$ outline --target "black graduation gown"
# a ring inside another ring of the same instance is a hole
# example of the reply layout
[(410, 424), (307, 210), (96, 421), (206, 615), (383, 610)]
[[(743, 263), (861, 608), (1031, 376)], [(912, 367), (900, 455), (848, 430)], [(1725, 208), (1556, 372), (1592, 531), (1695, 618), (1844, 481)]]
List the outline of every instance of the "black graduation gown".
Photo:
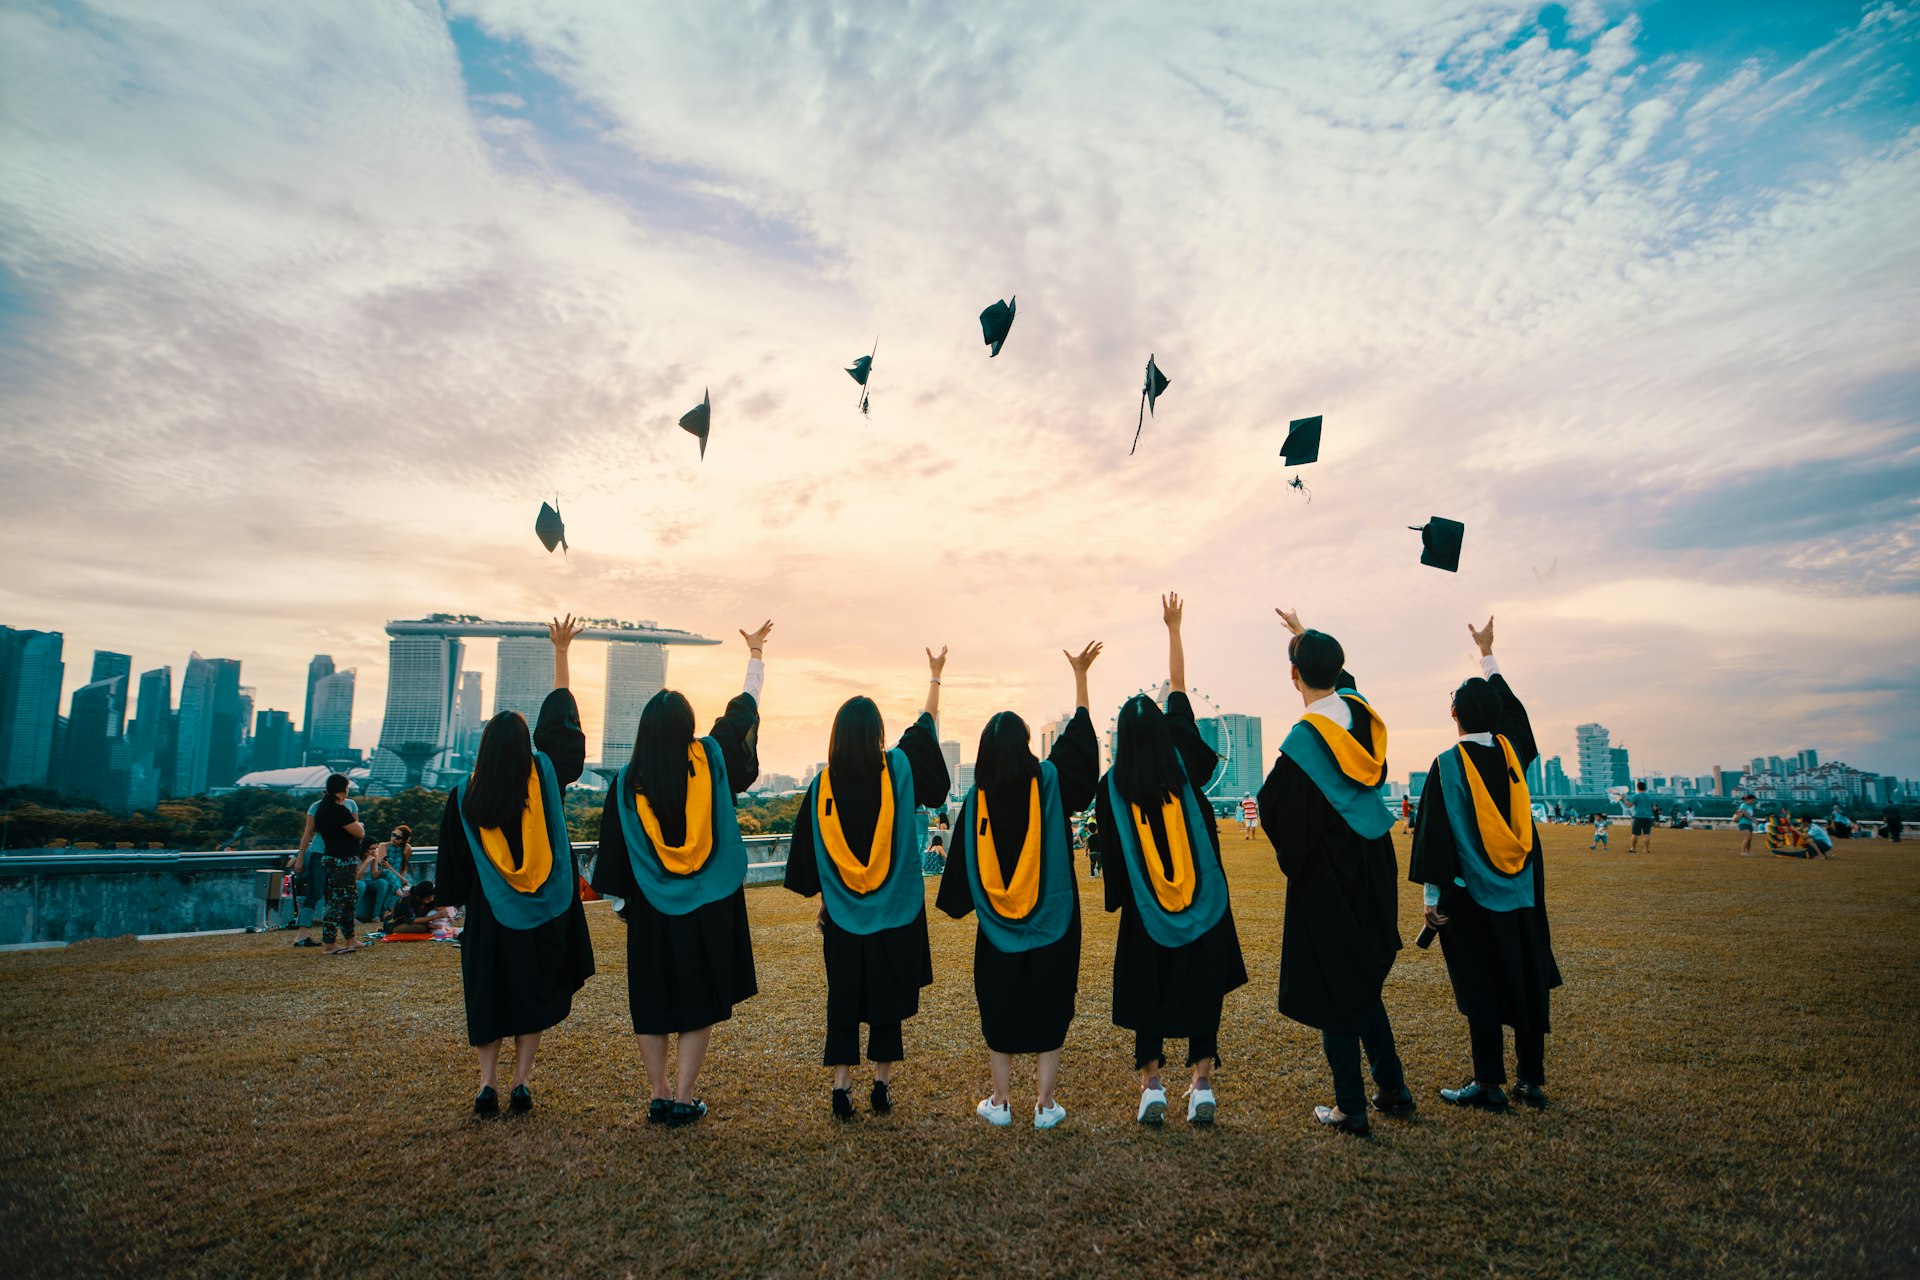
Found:
[[(1403, 943), (1397, 925), (1397, 860), (1390, 834), (1367, 840), (1353, 830), (1297, 762), (1281, 754), (1258, 795), (1261, 823), (1287, 881), (1278, 990), (1278, 1012), (1298, 1022), (1333, 1034), (1358, 1035), (1379, 1000), (1385, 980)], [(1353, 729), (1356, 739), (1371, 750), (1370, 726), (1357, 716)], [(1350, 677), (1344, 677), (1342, 687), (1353, 687)]]
[[(622, 898), (626, 923), (630, 1013), (636, 1035), (660, 1035), (698, 1030), (730, 1018), (734, 1006), (758, 994), (744, 889), (683, 915), (662, 914), (647, 899), (634, 877), (618, 806), (632, 801), (611, 787), (603, 811), (599, 854), (591, 884), (601, 895)], [(732, 792), (737, 795), (749, 789), (758, 777), (757, 742), (759, 715), (754, 697), (744, 692), (734, 698), (710, 730), (721, 751)], [(685, 813), (658, 814), (663, 838), (674, 844), (685, 838)]]
[[(828, 990), (826, 1026), (845, 1030), (863, 1023), (883, 1025), (900, 1022), (918, 1013), (920, 989), (933, 983), (929, 936), (924, 908), (909, 924), (864, 935), (842, 929), (828, 917), (821, 922)], [(916, 804), (943, 804), (952, 783), (931, 717), (924, 713), (902, 733), (897, 746), (908, 756)], [(878, 775), (865, 786), (836, 787), (835, 798), (850, 851), (864, 862), (869, 853), (880, 806), (880, 781)], [(810, 898), (821, 893), (809, 806), (803, 803), (796, 815), (784, 881), (786, 888)]]
[[(479, 1047), (504, 1037), (538, 1033), (558, 1024), (569, 1015), (573, 995), (595, 971), (591, 941), (574, 874), (571, 905), (559, 916), (531, 930), (515, 930), (499, 924), (480, 885), (455, 798), (451, 793), (441, 821), (436, 904), (466, 907), (465, 922), (461, 934), (461, 964), (470, 1044)], [(545, 699), (533, 731), (534, 746), (551, 758), (562, 791), (582, 775), (586, 746), (574, 698), (567, 689), (555, 689)], [(521, 831), (511, 823), (503, 830), (515, 862), (525, 857)], [(574, 866), (569, 854), (564, 866)]]
[[(1059, 941), (1023, 952), (1010, 953), (997, 950), (977, 926), (973, 974), (984, 1039), (992, 1051), (1009, 1054), (1044, 1053), (1062, 1046), (1075, 1011), (1081, 940), (1081, 919), (1076, 886), (1070, 923)], [(1065, 837), (1071, 861), (1071, 816), (1089, 806), (1099, 775), (1099, 743), (1086, 708), (1079, 708), (1048, 756), (1057, 771)], [(1030, 787), (1018, 795), (985, 795), (1003, 878), (1012, 878), (1027, 833), (1031, 799)], [(965, 860), (974, 857), (972, 832), (964, 823), (952, 831), (948, 860), (939, 887), (935, 906), (957, 920), (976, 910)]]
[[(1248, 981), (1230, 902), (1217, 925), (1190, 944), (1179, 948), (1163, 948), (1148, 936), (1134, 906), (1131, 881), (1119, 845), (1117, 819), (1112, 810), (1106, 775), (1095, 785), (1096, 839), (1102, 858), (1106, 911), (1120, 913), (1114, 960), (1113, 1025), (1161, 1037), (1184, 1038), (1216, 1030), (1224, 995)], [(1197, 796), (1219, 762), (1217, 755), (1200, 736), (1187, 695), (1177, 691), (1169, 695), (1166, 711), (1173, 742)], [(1220, 840), (1211, 807), (1201, 798), (1208, 838), (1217, 854)], [(1167, 838), (1158, 808), (1147, 813), (1157, 847), (1164, 849)]]
[[(1563, 983), (1552, 950), (1545, 898), (1543, 857), (1537, 827), (1531, 856), (1535, 906), (1501, 913), (1484, 909), (1453, 881), (1459, 874), (1459, 852), (1448, 818), (1436, 758), (1417, 814), (1409, 875), (1414, 884), (1441, 884), (1439, 911), (1451, 919), (1438, 933), (1459, 1011), (1473, 1021), (1498, 1021), (1519, 1031), (1550, 1033), (1549, 991)], [(1510, 741), (1522, 772), (1539, 755), (1526, 712), (1500, 674), (1489, 679), (1502, 701), (1502, 715), (1496, 732)], [(1483, 781), (1495, 806), (1504, 812), (1511, 792), (1506, 763), (1497, 743), (1490, 746), (1465, 743), (1466, 756)]]

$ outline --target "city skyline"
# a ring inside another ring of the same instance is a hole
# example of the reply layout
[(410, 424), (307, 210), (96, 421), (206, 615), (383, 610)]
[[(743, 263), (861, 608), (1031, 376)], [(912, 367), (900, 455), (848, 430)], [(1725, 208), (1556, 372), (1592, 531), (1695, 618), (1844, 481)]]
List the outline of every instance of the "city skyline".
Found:
[[(385, 618), (437, 606), (521, 619), (571, 612), (671, 618), (727, 643), (675, 657), (670, 676), (708, 723), (740, 685), (735, 630), (774, 617), (762, 743), (773, 768), (820, 759), (838, 702), (870, 692), (896, 733), (924, 694), (923, 648), (952, 647), (942, 705), (970, 756), (980, 723), (1009, 706), (1040, 726), (1072, 697), (1061, 648), (1108, 643), (1092, 675), (1098, 727), (1122, 694), (1165, 677), (1158, 593), (1186, 596), (1189, 677), (1225, 706), (1279, 728), (1295, 717), (1276, 605), (1335, 635), (1392, 729), (1396, 776), (1447, 746), (1447, 692), (1474, 668), (1464, 624), (1498, 616), (1500, 660), (1559, 756), (1579, 723), (1603, 723), (1648, 766), (1696, 773), (1792, 742), (1885, 774), (1920, 773), (1920, 371), (1911, 348), (1920, 254), (1898, 228), (1920, 202), (1920, 23), (1908, 2), (1747, 6), (1421, 2), (921, 8), (849, 24), (804, 3), (750, 24), (710, 7), (458, 0), (437, 7), (292, 0), (212, 12), (160, 5), (10, 11), (0, 51), (0, 561), (0, 620), (69, 636), (63, 709), (96, 648), (130, 655), (203, 703), (188, 654), (242, 656), (257, 709), (304, 707), (303, 666), (318, 653), (358, 673), (352, 743), (370, 746), (387, 699)], [(1458, 574), (1420, 566), (1414, 526), (1440, 514), (1467, 526)], [(1291, 474), (1275, 455), (1290, 419), (1324, 414), (1321, 460)], [(1133, 401), (1149, 351), (1172, 380), (1132, 457)], [(979, 309), (1017, 294), (1020, 317), (997, 358), (980, 344)], [(844, 367), (879, 336), (870, 418), (855, 408)], [(543, 499), (564, 510), (570, 548), (548, 554), (530, 528)], [(711, 389), (712, 432), (704, 450), (676, 422)], [(584, 654), (573, 675), (588, 703), (605, 697), (605, 664)], [(239, 716), (243, 696), (219, 683), (208, 715)], [(498, 692), (493, 652), (468, 658)]]

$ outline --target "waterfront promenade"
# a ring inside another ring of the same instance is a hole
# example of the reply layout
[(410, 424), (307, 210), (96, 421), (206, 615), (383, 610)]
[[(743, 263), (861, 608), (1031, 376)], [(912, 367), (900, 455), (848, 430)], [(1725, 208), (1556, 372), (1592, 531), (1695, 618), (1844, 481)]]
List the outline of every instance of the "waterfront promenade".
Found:
[[(1317, 1036), (1273, 1012), (1283, 884), (1266, 843), (1223, 842), (1252, 983), (1227, 1000), (1217, 1129), (1144, 1131), (1134, 1124), (1129, 1036), (1107, 1023), (1113, 919), (1100, 911), (1099, 882), (1080, 879), (1087, 928), (1078, 1016), (1067, 1044), (1061, 1097), (1072, 1113), (1059, 1132), (988, 1131), (971, 1114), (987, 1078), (969, 978), (973, 924), (932, 920), (936, 980), (908, 1031), (893, 1117), (833, 1124), (818, 1055), (823, 976), (811, 904), (770, 885), (748, 891), (762, 992), (718, 1032), (702, 1090), (714, 1114), (686, 1132), (645, 1125), (627, 1011), (621, 926), (604, 905), (589, 907), (600, 971), (541, 1050), (532, 1117), (476, 1123), (466, 1113), (475, 1070), (462, 1033), (457, 952), (448, 945), (381, 946), (337, 961), (290, 949), (281, 934), (140, 943), (110, 940), (0, 957), (0, 1076), (10, 1088), (0, 1139), (0, 1251), (13, 1275), (649, 1274), (1165, 1274), (1176, 1257), (1187, 1273), (1388, 1276), (1900, 1276), (1920, 1270), (1920, 1081), (1920, 934), (1920, 844), (1852, 841), (1832, 863), (1737, 857), (1731, 832), (1661, 832), (1655, 856), (1588, 855), (1584, 828), (1545, 828), (1555, 943), (1569, 985), (1556, 997), (1546, 1111), (1501, 1117), (1448, 1111), (1432, 1093), (1466, 1076), (1465, 1026), (1453, 1009), (1439, 952), (1403, 951), (1385, 992), (1422, 1111), (1412, 1124), (1379, 1121), (1365, 1144), (1315, 1129), (1307, 1112), (1330, 1093)], [(1016, 1065), (1016, 1112), (1031, 1108), (1031, 1062)], [(1412, 943), (1419, 894), (1402, 886), (1402, 931)]]

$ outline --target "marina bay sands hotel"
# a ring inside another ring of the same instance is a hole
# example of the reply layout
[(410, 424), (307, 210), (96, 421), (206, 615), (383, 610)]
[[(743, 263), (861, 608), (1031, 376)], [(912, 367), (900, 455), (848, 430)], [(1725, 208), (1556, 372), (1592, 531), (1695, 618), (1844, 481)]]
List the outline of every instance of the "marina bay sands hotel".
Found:
[[(452, 766), (453, 759), (469, 756), (486, 713), (480, 708), (480, 674), (463, 671), (466, 639), (497, 638), (497, 661), (492, 715), (511, 708), (533, 722), (554, 681), (552, 649), (544, 623), (491, 621), (465, 615), (434, 614), (419, 620), (390, 621), (388, 692), (378, 751), (404, 764), (408, 782), (419, 780), (423, 771)], [(648, 622), (637, 623), (595, 619), (580, 639), (607, 641), (606, 693), (600, 763), (611, 768), (626, 764), (631, 754), (634, 733), (645, 702), (665, 685), (668, 645), (717, 645), (720, 641)]]

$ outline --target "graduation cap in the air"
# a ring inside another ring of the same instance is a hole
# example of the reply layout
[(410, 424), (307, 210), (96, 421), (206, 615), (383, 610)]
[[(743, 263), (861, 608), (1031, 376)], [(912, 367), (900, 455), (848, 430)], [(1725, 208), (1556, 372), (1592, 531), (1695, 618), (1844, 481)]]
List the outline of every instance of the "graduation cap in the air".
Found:
[(874, 359), (877, 354), (877, 337), (873, 354), (858, 357), (846, 371), (862, 388), (859, 404), (860, 411), (864, 414), (869, 413), (869, 381), (872, 371)]
[(563, 551), (567, 549), (564, 524), (557, 507), (543, 501), (535, 522), (535, 532), (549, 553), (558, 545)]
[(1129, 452), (1131, 457), (1136, 450), (1140, 432), (1144, 423), (1144, 418), (1153, 407), (1159, 395), (1163, 393), (1169, 384), (1169, 380), (1158, 368), (1151, 353), (1146, 366), (1142, 396), (1140, 414), (1132, 447)]
[(703, 401), (680, 418), (679, 423), (680, 427), (699, 438), (702, 459), (710, 431), (710, 389), (703, 394)]
[(983, 333), (983, 341), (992, 348), (990, 358), (998, 355), (1008, 335), (1016, 313), (1017, 297), (993, 303), (979, 314)]
[(1322, 416), (1316, 416), (1291, 421), (1281, 452), (1287, 466), (1298, 466), (1310, 464), (1317, 461), (1322, 429)]
[(1420, 563), (1457, 573), (1464, 533), (1464, 523), (1435, 516), (1424, 526), (1409, 526), (1422, 535), (1423, 550)]

